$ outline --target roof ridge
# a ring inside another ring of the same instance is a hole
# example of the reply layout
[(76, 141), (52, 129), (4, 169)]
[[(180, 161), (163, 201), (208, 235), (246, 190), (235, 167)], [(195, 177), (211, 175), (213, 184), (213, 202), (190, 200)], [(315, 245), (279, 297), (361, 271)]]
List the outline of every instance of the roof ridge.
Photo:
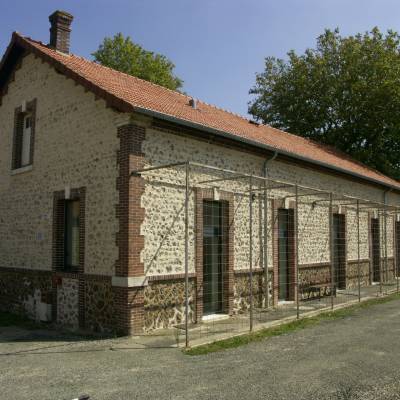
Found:
[[(127, 73), (102, 64), (93, 60), (91, 60), (86, 57), (70, 53), (69, 56), (80, 59), (93, 64), (102, 68), (104, 68), (133, 79), (145, 82), (150, 85), (166, 90), (179, 95), (188, 99), (193, 98), (199, 102), (216, 109), (230, 114), (242, 119), (248, 122), (257, 122), (238, 113), (205, 101), (194, 96), (188, 95), (176, 90), (171, 89), (161, 85)], [(35, 40), (27, 36), (20, 35), (24, 38), (31, 41), (41, 45), (52, 51), (53, 51), (59, 54), (57, 51), (49, 47), (41, 41)], [(269, 127), (269, 125), (265, 124), (259, 124), (261, 125)]]
[(72, 56), (73, 58), (77, 58), (85, 61), (86, 62), (90, 63), (102, 68), (107, 69), (114, 72), (128, 77), (133, 79), (145, 82), (148, 84), (152, 85), (182, 96), (186, 98), (190, 98), (192, 97), (176, 90), (171, 89), (155, 83), (124, 72), (104, 65), (95, 61), (96, 60), (91, 60), (86, 57), (82, 56), (72, 53), (66, 54), (58, 52), (45, 44), (41, 41), (35, 40), (27, 36), (22, 35), (18, 33), (21, 38), (28, 40), (43, 46), (47, 49), (55, 52), (55, 53), (67, 56)]
[[(331, 145), (324, 143), (319, 142), (311, 138), (306, 137), (294, 134), (290, 132), (285, 131), (269, 125), (263, 125), (267, 126), (281, 134), (285, 134), (291, 136), (295, 136), (296, 138), (300, 138), (325, 150), (335, 154), (350, 161), (350, 162), (355, 163), (380, 175), (384, 177), (388, 177), (387, 176), (378, 170), (372, 167), (367, 165), (361, 161), (355, 159), (350, 155), (339, 149)], [(397, 180), (389, 177), (391, 179)]]
[[(216, 109), (230, 114), (240, 118), (248, 122), (257, 122), (255, 121), (250, 119), (240, 114), (235, 112), (218, 106), (199, 99), (196, 99), (200, 102), (210, 107), (212, 107)], [(269, 125), (261, 124), (260, 125), (268, 126)]]
[[(169, 89), (159, 85), (100, 64), (84, 57), (73, 54), (65, 54), (57, 51), (41, 42), (15, 32), (12, 39), (20, 40), (22, 45), (54, 66), (62, 72), (67, 73), (77, 82), (83, 85), (89, 90), (104, 98), (121, 111), (129, 112), (139, 109), (153, 111), (159, 114), (176, 118), (208, 128), (231, 134), (238, 138), (246, 138), (251, 142), (269, 146), (279, 152), (331, 168), (337, 169), (349, 174), (381, 184), (385, 183), (400, 189), (400, 181), (390, 177), (366, 165), (335, 148), (305, 137), (288, 132), (266, 124), (261, 124), (244, 116), (198, 99), (199, 103), (209, 107), (209, 113), (200, 114), (190, 107), (184, 108), (177, 96), (169, 98), (168, 92), (186, 99), (193, 97), (175, 90)], [(151, 93), (150, 87), (159, 88), (159, 92)], [(112, 84), (115, 77), (122, 77)]]
[(185, 94), (177, 90), (174, 90), (161, 85), (155, 83), (124, 72), (115, 69), (101, 64), (93, 60), (90, 60), (87, 58), (80, 56), (72, 55), (75, 57), (81, 58), (82, 59), (97, 66), (107, 69), (119, 74), (124, 75), (130, 78), (141, 81), (145, 82), (153, 86), (158, 87), (171, 92), (175, 94), (177, 94), (186, 98), (191, 98), (191, 96)]

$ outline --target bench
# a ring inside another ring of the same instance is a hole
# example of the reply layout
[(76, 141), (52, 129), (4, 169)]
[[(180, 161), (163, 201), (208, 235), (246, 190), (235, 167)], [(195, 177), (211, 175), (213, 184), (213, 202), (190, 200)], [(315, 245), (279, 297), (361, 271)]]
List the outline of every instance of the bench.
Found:
[[(316, 299), (316, 298), (320, 300), (323, 296), (324, 298), (324, 293), (328, 287), (330, 290), (330, 284), (328, 283), (324, 283), (322, 284), (316, 284), (308, 285), (301, 287), (300, 291), (302, 295), (306, 293), (308, 294), (307, 298), (301, 300), (309, 300)], [(333, 287), (333, 293), (335, 297), (336, 295), (336, 286)]]

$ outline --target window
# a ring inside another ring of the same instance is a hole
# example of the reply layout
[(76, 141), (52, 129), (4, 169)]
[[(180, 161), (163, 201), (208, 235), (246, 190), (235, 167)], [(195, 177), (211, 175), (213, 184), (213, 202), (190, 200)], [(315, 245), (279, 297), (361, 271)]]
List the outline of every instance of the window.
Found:
[(35, 129), (36, 99), (26, 104), (22, 112), (22, 106), (17, 108), (15, 111), (14, 128), (13, 150), (12, 159), (12, 169), (14, 170), (32, 165), (33, 161), (34, 133)]
[(30, 114), (26, 114), (23, 118), (23, 123), (21, 143), (21, 157), (20, 155), (21, 161), (21, 167), (27, 166), (27, 165), (31, 164), (30, 156), (31, 140), (31, 138), (32, 116)]
[(65, 208), (64, 215), (65, 213), (64, 234), (64, 269), (76, 269), (79, 267), (80, 233), (80, 222), (79, 224), (80, 207), (79, 200), (66, 200), (65, 203)]
[(63, 271), (71, 273), (84, 273), (85, 226), (85, 207), (86, 187), (69, 189), (66, 197), (66, 190), (53, 192), (53, 226), (52, 269), (55, 271)]

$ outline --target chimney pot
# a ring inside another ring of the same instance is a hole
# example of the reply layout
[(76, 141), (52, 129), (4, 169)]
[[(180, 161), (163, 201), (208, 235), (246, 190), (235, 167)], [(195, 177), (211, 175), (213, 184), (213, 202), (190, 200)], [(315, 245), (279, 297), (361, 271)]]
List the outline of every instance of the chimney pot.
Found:
[(69, 54), (70, 44), (70, 33), (71, 31), (70, 26), (73, 20), (73, 16), (65, 11), (60, 11), (58, 10), (49, 16), (49, 20), (51, 25), (50, 32), (50, 41), (49, 46), (59, 51), (64, 53)]

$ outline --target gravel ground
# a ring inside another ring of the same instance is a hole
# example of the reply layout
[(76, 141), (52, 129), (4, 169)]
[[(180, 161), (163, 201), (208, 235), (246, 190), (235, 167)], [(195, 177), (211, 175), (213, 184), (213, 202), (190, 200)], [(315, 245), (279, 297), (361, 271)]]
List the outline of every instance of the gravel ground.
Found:
[(346, 319), (325, 322), (315, 327), (223, 352), (194, 357), (184, 355), (179, 349), (146, 347), (142, 338), (85, 341), (74, 337), (43, 331), (27, 331), (15, 328), (0, 328), (0, 399), (50, 399), (73, 399), (84, 393), (90, 394), (90, 400), (161, 399), (321, 399), (342, 399), (385, 400), (400, 399), (400, 301), (395, 301), (361, 310)]

